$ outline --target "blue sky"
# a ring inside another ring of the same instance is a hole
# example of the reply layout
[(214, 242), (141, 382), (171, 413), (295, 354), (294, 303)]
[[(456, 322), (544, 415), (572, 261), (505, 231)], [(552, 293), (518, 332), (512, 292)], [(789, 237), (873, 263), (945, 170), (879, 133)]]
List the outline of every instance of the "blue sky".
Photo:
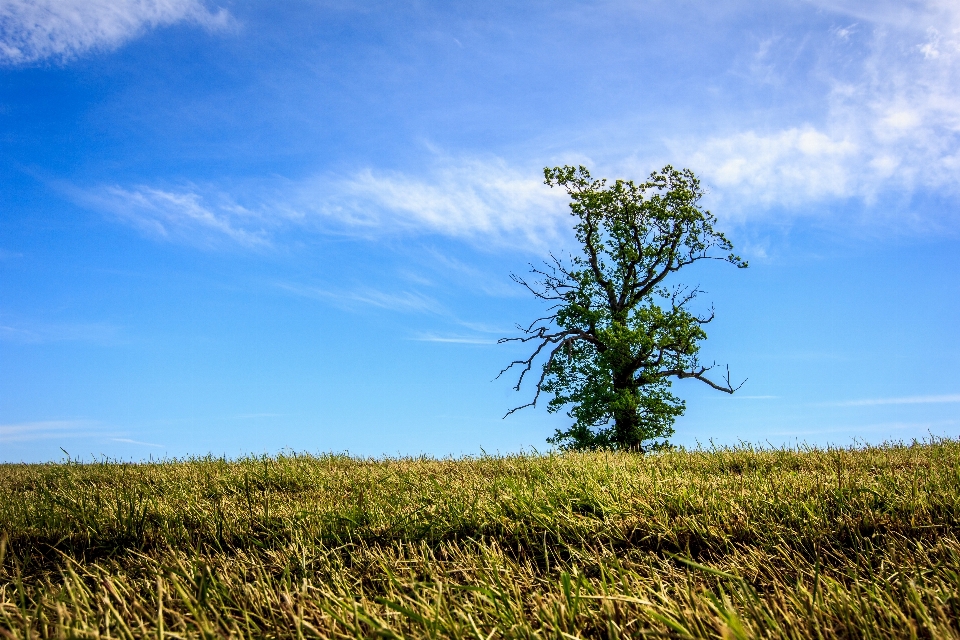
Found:
[(3, 0), (0, 4), (0, 461), (102, 456), (124, 458), (295, 451), (451, 455), (539, 448), (569, 418), (530, 408), (501, 420), (507, 410), (530, 399), (495, 374), (522, 351), (496, 342), (542, 310), (509, 278), (552, 252), (574, 249), (563, 196), (541, 184), (543, 166), (586, 163), (595, 175), (640, 179), (666, 163), (693, 168), (709, 189), (707, 204), (751, 267), (745, 271), (715, 265), (679, 274), (678, 282), (701, 285), (717, 310), (703, 354), (749, 381), (733, 398), (690, 380), (673, 387), (688, 403), (674, 442), (839, 444), (960, 435), (960, 11), (954, 2), (350, 2), (220, 3), (201, 0)]

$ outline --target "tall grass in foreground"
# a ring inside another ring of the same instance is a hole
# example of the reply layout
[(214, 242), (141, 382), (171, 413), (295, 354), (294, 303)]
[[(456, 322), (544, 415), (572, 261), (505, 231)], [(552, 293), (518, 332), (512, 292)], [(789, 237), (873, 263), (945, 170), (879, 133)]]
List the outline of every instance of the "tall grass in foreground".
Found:
[(502, 637), (960, 638), (960, 442), (939, 439), (929, 443), (846, 450), (756, 450), (742, 448), (640, 455), (603, 453), (440, 460), (422, 458), (363, 460), (340, 456), (287, 456), (238, 460), (198, 459), (142, 464), (0, 465), (0, 635), (11, 637), (443, 637), (484, 639)]

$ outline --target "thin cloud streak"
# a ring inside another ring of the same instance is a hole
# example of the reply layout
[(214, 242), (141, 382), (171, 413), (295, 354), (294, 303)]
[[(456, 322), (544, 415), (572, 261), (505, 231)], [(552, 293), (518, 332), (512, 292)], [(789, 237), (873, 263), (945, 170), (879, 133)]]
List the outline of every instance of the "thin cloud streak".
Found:
[(132, 439), (126, 438), (110, 438), (110, 440), (116, 442), (146, 446), (158, 448), (165, 448), (165, 445), (158, 444), (140, 441)]
[(278, 288), (297, 296), (334, 303), (344, 307), (351, 307), (358, 305), (370, 306), (387, 310), (409, 312), (421, 312), (437, 314), (446, 314), (445, 310), (440, 303), (428, 296), (412, 291), (407, 291), (396, 293), (389, 293), (367, 288), (360, 289), (356, 291), (332, 291), (321, 288), (280, 282), (274, 284)]
[(480, 345), (494, 345), (498, 342), (492, 339), (466, 336), (444, 336), (429, 334), (424, 334), (410, 339), (412, 340), (422, 342), (457, 344)]
[(86, 420), (53, 420), (6, 424), (0, 425), (0, 442), (22, 442), (63, 438), (98, 437), (112, 435), (102, 430), (94, 429), (100, 423)]
[(49, 324), (38, 323), (26, 326), (14, 324), (0, 324), (0, 341), (22, 344), (46, 344), (60, 342), (81, 342), (107, 346), (122, 344), (121, 328), (107, 323), (71, 323)]
[(916, 432), (923, 431), (931, 433), (936, 429), (942, 429), (957, 425), (959, 421), (953, 420), (943, 420), (932, 422), (893, 422), (864, 425), (839, 425), (823, 429), (801, 430), (792, 430), (771, 432), (771, 436), (793, 436), (818, 435), (842, 433), (847, 434), (880, 433), (894, 431), (912, 430)]
[(882, 398), (868, 399), (829, 403), (834, 406), (866, 406), (889, 405), (916, 404), (960, 403), (960, 394), (950, 394), (946, 395), (936, 395)]

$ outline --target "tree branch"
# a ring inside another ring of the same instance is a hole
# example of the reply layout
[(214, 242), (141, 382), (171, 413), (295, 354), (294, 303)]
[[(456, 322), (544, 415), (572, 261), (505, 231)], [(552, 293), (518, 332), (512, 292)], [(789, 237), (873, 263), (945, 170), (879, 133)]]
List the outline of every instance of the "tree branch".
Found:
[(502, 417), (504, 418), (521, 409), (531, 406), (535, 407), (541, 393), (543, 384), (548, 374), (549, 365), (560, 350), (578, 340), (587, 340), (595, 343), (595, 338), (584, 332), (576, 330), (569, 330), (554, 334), (545, 334), (545, 328), (541, 328), (535, 335), (513, 338), (501, 338), (497, 344), (513, 341), (525, 342), (542, 337), (543, 341), (529, 358), (522, 360), (515, 360), (497, 374), (495, 380), (516, 365), (524, 365), (515, 388), (518, 392), (526, 374), (530, 371), (534, 360), (548, 344), (557, 344), (550, 352), (545, 363), (540, 377), (536, 384), (536, 390), (533, 400), (529, 403), (513, 408)]
[(701, 366), (699, 369), (693, 371), (675, 370), (669, 370), (660, 372), (660, 377), (666, 377), (673, 376), (679, 379), (693, 378), (705, 383), (717, 390), (732, 394), (743, 386), (748, 379), (744, 379), (738, 386), (733, 387), (730, 378), (729, 366), (726, 367), (725, 386), (715, 383), (702, 374), (714, 368), (715, 365), (708, 367)]

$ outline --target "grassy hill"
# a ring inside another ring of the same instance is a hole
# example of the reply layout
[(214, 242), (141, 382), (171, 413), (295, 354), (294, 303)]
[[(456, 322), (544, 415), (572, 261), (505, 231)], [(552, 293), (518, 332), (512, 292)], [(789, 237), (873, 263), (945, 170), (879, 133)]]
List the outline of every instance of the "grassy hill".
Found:
[(238, 460), (198, 459), (142, 464), (90, 464), (0, 465), (0, 635), (15, 637), (448, 637), (459, 638), (796, 637), (960, 637), (960, 442), (941, 440), (920, 444), (844, 450), (754, 450), (744, 448), (642, 455), (603, 453), (437, 460), (423, 458), (364, 460), (340, 456), (287, 456)]

